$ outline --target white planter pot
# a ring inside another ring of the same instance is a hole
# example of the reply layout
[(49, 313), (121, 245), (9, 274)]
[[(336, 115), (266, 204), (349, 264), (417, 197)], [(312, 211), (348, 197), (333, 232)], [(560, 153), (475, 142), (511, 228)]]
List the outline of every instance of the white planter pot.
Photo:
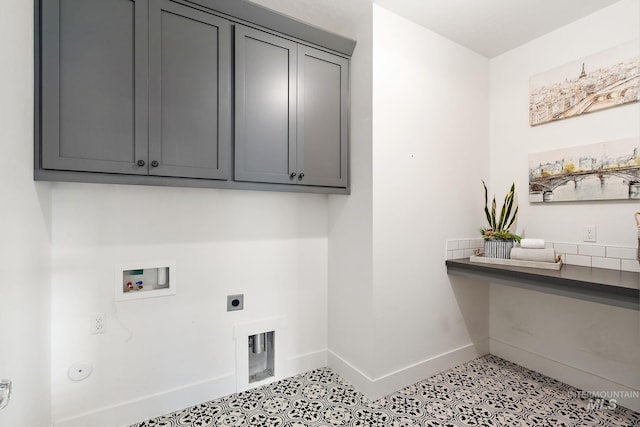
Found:
[(510, 259), (510, 252), (514, 245), (514, 240), (484, 239), (484, 257), (491, 258)]

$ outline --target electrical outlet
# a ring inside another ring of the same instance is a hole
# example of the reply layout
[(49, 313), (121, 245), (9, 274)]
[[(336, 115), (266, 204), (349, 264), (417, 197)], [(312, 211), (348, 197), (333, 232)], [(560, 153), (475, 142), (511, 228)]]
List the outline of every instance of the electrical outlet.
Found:
[(91, 315), (90, 320), (90, 334), (100, 334), (106, 332), (106, 316), (102, 313), (100, 313)]
[(583, 241), (588, 242), (596, 242), (596, 226), (594, 225), (588, 225), (584, 227), (584, 232)]

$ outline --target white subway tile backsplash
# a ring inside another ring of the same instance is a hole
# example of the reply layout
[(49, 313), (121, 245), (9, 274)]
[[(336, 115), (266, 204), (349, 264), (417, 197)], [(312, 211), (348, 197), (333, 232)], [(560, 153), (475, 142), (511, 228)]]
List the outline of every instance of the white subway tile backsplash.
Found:
[(610, 258), (616, 258), (633, 260), (637, 260), (637, 248), (628, 247), (624, 247), (608, 246), (606, 249), (606, 256)]
[(577, 265), (582, 266), (591, 267), (591, 257), (589, 256), (578, 255), (572, 254), (566, 254), (565, 259), (566, 264), (573, 265)]
[[(637, 260), (637, 248), (631, 247), (615, 246), (562, 242), (545, 241), (545, 247), (553, 247), (559, 256), (560, 255), (564, 264), (625, 271), (640, 272), (640, 264)], [(454, 259), (467, 258), (474, 255), (484, 246), (484, 242), (482, 238), (462, 238), (458, 239), (446, 239), (446, 259)]]
[(626, 271), (636, 272), (640, 272), (640, 264), (637, 259), (632, 260), (622, 259), (621, 262), (621, 270)]
[(606, 251), (605, 246), (595, 245), (586, 245), (580, 244), (578, 247), (578, 254), (581, 255), (604, 257), (606, 256)]
[(476, 249), (477, 248), (469, 248), (464, 250), (464, 256), (465, 258), (470, 257), (474, 255), (475, 255)]
[(609, 258), (593, 256), (591, 262), (591, 266), (596, 268), (600, 268), (616, 270), (621, 270), (621, 260), (616, 258)]
[(470, 248), (479, 249), (483, 248), (484, 246), (484, 240), (481, 238), (477, 238), (479, 239), (474, 239), (470, 241)]
[(446, 239), (446, 255), (447, 259), (451, 259), (466, 258), (476, 254), (478, 249), (482, 249), (484, 244), (482, 238), (469, 238), (465, 239)]
[(578, 254), (578, 245), (576, 244), (564, 243), (554, 243), (554, 248), (558, 253), (571, 254)]

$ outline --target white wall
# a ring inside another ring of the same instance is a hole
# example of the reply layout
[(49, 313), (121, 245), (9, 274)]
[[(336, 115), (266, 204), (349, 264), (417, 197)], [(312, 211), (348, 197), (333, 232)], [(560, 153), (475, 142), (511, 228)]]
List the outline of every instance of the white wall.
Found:
[[(289, 338), (288, 365), (286, 375), (326, 364), (327, 282), (327, 203), (324, 195), (259, 192), (56, 183), (53, 187), (53, 418), (62, 425), (111, 425), (139, 420), (233, 392), (236, 358), (232, 325), (285, 315)], [(167, 259), (176, 261), (177, 295), (132, 301), (113, 302), (116, 265)], [(153, 395), (166, 393), (177, 388), (185, 388), (180, 399), (167, 404), (149, 405), (149, 414), (140, 407), (127, 419), (108, 408), (128, 405), (138, 399), (158, 399)], [(71, 363), (83, 360), (93, 363), (94, 372), (86, 381), (73, 383), (65, 375)], [(107, 333), (99, 335), (89, 335), (89, 318), (92, 313), (106, 313)], [(226, 295), (244, 293), (244, 311), (226, 312)], [(199, 392), (201, 383), (207, 383), (207, 390)]]
[[(232, 325), (284, 314), (289, 340), (286, 375), (326, 365), (328, 294), (328, 197), (324, 195), (56, 183), (53, 187), (53, 417), (59, 426), (96, 426), (137, 421), (235, 391), (235, 345)], [(177, 260), (178, 290), (177, 296), (113, 303), (114, 269), (117, 263), (168, 259)], [(304, 8), (299, 1), (260, 0), (255, 2), (352, 38), (354, 24), (367, 0), (347, 4), (310, 2)], [(68, 380), (65, 373), (73, 361), (90, 360), (95, 371), (86, 381), (75, 383)], [(107, 334), (89, 335), (89, 315), (102, 312), (107, 314)], [(245, 294), (245, 311), (226, 313), (226, 296), (235, 293)], [(334, 201), (347, 200), (348, 196), (335, 196)]]
[[(446, 237), (475, 235), (478, 224), (472, 208), (481, 202), (480, 179), (488, 176), (489, 60), (374, 4), (372, 30), (364, 25), (358, 48), (365, 42), (373, 56), (361, 52), (363, 64), (371, 62), (372, 75), (354, 66), (353, 128), (352, 150), (353, 192), (348, 201), (330, 203), (330, 293), (329, 364), (352, 382), (369, 397), (375, 398), (488, 351), (488, 286), (447, 278), (443, 257)], [(371, 85), (372, 96), (369, 102), (366, 85)], [(373, 122), (365, 117), (371, 110)], [(357, 97), (359, 89), (366, 95)]]
[(3, 154), (0, 158), (0, 313), (0, 378), (12, 379), (14, 391), (12, 401), (0, 414), (0, 425), (44, 427), (50, 425), (49, 308), (50, 286), (50, 251), (49, 232), (51, 191), (48, 184), (33, 182), (33, 2), (21, 0), (7, 0), (0, 3), (0, 50), (4, 58), (0, 73), (0, 116), (2, 120), (0, 127), (0, 145)]
[[(373, 358), (370, 350), (373, 336), (371, 325), (373, 320), (372, 293), (372, 151), (372, 14), (374, 10), (370, 1), (354, 25), (357, 43), (351, 62), (350, 171), (351, 195), (347, 197), (329, 196), (329, 310), (328, 321), (329, 365), (337, 370), (336, 361), (347, 360), (363, 372), (369, 374), (373, 367)], [(350, 370), (338, 370), (353, 383), (358, 386), (359, 376), (350, 375)]]
[[(529, 77), (628, 41), (640, 36), (639, 3), (635, 0), (624, 0), (491, 60), (491, 186), (493, 191), (503, 194), (514, 179), (519, 192), (520, 216), (518, 227), (525, 230), (527, 236), (567, 242), (582, 242), (582, 228), (589, 223), (597, 226), (598, 243), (622, 246), (636, 246), (636, 229), (632, 214), (640, 208), (638, 202), (591, 202), (556, 204), (530, 204), (527, 199), (527, 155), (532, 153), (629, 137), (638, 137), (640, 130), (640, 105), (636, 103), (533, 127), (528, 126), (528, 93)], [(640, 316), (638, 312), (496, 285), (491, 286), (491, 352), (577, 385), (592, 390), (608, 389), (621, 390), (640, 388)], [(640, 409), (640, 402), (636, 400), (626, 403)]]
[(380, 376), (456, 349), (486, 340), (488, 333), (487, 313), (488, 288), (481, 286), (465, 286), (448, 279), (443, 261), (444, 243), (447, 237), (474, 236), (478, 226), (476, 211), (482, 196), (480, 180), (488, 175), (489, 63), (487, 59), (377, 5), (374, 9), (373, 81), (373, 226), (374, 302), (376, 341), (385, 345), (376, 345), (376, 376)]

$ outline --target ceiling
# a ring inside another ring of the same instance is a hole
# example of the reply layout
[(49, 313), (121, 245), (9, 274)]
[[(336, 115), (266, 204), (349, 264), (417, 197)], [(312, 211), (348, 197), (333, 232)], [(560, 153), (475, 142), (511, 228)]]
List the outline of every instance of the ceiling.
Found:
[(374, 0), (374, 3), (429, 29), (488, 58), (492, 58), (621, 0)]

